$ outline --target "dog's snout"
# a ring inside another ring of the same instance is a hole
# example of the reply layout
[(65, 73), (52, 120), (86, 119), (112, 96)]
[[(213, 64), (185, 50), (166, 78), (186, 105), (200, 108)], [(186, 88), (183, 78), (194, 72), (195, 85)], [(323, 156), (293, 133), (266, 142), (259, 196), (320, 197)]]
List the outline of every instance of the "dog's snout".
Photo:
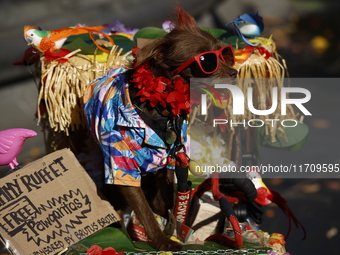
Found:
[(236, 78), (238, 73), (238, 71), (236, 69), (230, 68), (227, 72), (230, 77), (232, 78)]

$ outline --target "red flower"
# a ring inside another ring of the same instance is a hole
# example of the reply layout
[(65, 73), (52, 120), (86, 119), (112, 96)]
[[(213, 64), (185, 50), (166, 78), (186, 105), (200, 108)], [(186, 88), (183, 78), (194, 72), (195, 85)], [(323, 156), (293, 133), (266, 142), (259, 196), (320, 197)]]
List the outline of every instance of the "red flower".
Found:
[(115, 249), (111, 247), (108, 247), (103, 250), (100, 246), (96, 245), (92, 245), (88, 251), (87, 250), (87, 255), (123, 255), (124, 253), (124, 251), (121, 251), (117, 253)]
[(174, 83), (174, 87), (176, 91), (179, 91), (183, 93), (188, 93), (189, 91), (189, 84), (184, 83), (184, 80), (182, 78), (178, 77), (176, 77), (173, 82)]
[(135, 68), (135, 72), (132, 76), (131, 82), (133, 82), (135, 87), (137, 87), (139, 90), (135, 96), (139, 96), (141, 101), (149, 100), (151, 106), (154, 107), (159, 104), (166, 108), (168, 107), (171, 108), (172, 113), (176, 115), (181, 114), (183, 109), (187, 115), (190, 111), (189, 85), (184, 83), (183, 78), (177, 77), (172, 82), (164, 76), (154, 77), (149, 68), (149, 63), (147, 62)]
[(102, 252), (101, 254), (104, 255), (111, 255), (122, 254), (125, 252), (123, 251), (122, 251), (118, 253), (117, 253), (115, 249), (111, 247), (107, 247), (109, 248), (105, 248)]
[(100, 246), (96, 245), (92, 245), (87, 252), (87, 255), (101, 255), (102, 253), (102, 248)]
[(159, 102), (163, 107), (166, 107), (166, 104), (163, 98), (162, 99), (162, 94), (160, 93), (156, 93), (152, 95), (151, 95), (149, 99), (150, 103), (150, 104), (152, 107), (156, 107)]

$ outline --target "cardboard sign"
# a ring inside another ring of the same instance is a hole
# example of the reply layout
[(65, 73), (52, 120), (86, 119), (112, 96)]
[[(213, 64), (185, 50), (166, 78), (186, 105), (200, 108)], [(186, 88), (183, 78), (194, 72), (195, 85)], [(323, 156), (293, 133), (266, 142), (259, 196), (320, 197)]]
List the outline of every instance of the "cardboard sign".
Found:
[(119, 220), (118, 216), (109, 202), (99, 197), (98, 192), (94, 183), (69, 149), (64, 149), (50, 154), (16, 171), (0, 180), (0, 233), (4, 243), (15, 254), (37, 255), (54, 254), (85, 238), (99, 230)]

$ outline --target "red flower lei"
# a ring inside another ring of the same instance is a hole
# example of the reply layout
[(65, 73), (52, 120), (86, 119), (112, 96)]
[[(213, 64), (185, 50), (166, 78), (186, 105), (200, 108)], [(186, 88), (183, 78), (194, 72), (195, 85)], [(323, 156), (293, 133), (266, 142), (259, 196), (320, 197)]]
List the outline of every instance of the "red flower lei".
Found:
[(168, 108), (174, 115), (178, 115), (182, 113), (189, 114), (190, 112), (190, 92), (189, 84), (184, 83), (184, 79), (180, 77), (176, 77), (172, 82), (168, 78), (161, 76), (156, 78), (149, 69), (149, 63), (147, 62), (136, 68), (131, 80), (134, 84), (139, 90), (136, 96), (139, 96), (141, 102), (149, 100), (151, 106), (155, 107), (159, 104), (165, 108)]
[(108, 248), (103, 249), (99, 246), (97, 245), (93, 245), (87, 250), (86, 254), (91, 255), (123, 255), (124, 253), (124, 251), (121, 251), (117, 253), (115, 249), (111, 247), (106, 247)]

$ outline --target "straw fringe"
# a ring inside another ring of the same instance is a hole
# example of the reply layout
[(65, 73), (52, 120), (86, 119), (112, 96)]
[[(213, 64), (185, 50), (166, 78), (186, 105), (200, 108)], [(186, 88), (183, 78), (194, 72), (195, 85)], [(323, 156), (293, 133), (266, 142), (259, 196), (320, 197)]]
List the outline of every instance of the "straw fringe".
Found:
[[(284, 88), (284, 79), (286, 74), (288, 73), (285, 61), (277, 53), (274, 48), (273, 57), (266, 59), (262, 56), (258, 50), (255, 50), (253, 54), (243, 63), (235, 66), (238, 71), (239, 84), (238, 85), (242, 90), (245, 96), (249, 87), (253, 87), (253, 105), (255, 109), (262, 110), (270, 109), (273, 103), (273, 88), (277, 88), (278, 92), (276, 92), (280, 95), (282, 86)], [(290, 104), (287, 107), (287, 116), (281, 116), (281, 110), (280, 97), (278, 96), (277, 108), (273, 113), (268, 116), (258, 116), (251, 113), (246, 106), (246, 111), (244, 116), (235, 116), (230, 114), (230, 108), (232, 104), (232, 96), (227, 108), (225, 112), (227, 116), (235, 122), (240, 121), (240, 119), (245, 119), (249, 120), (254, 119), (260, 119), (264, 121), (267, 119), (275, 119), (281, 121), (284, 119), (291, 119), (298, 120), (298, 115)], [(277, 121), (269, 122), (267, 121), (265, 126), (266, 130), (266, 134), (269, 134), (272, 142), (276, 142), (277, 131), (281, 131), (282, 135), (284, 135), (283, 129), (277, 125)], [(247, 97), (245, 103), (248, 104)]]
[[(39, 94), (37, 103), (38, 107), (37, 111), (38, 123), (44, 126), (48, 126), (55, 132), (65, 132), (68, 136), (70, 130), (73, 131), (86, 126), (82, 109), (83, 109), (82, 97), (85, 89), (91, 81), (105, 74), (109, 68), (124, 66), (130, 68), (131, 62), (126, 58), (131, 52), (122, 55), (122, 49), (118, 50), (118, 46), (113, 46), (106, 62), (102, 64), (96, 60), (96, 51), (93, 60), (84, 55), (78, 54), (79, 50), (72, 52), (63, 58), (69, 59), (67, 63), (61, 63), (56, 60), (49, 61), (43, 57), (41, 59), (41, 78)], [(42, 104), (46, 106), (46, 113), (42, 113), (39, 106)]]
[[(253, 89), (252, 105), (256, 110), (267, 110), (271, 108), (273, 103), (277, 103), (276, 111), (269, 115), (254, 115), (246, 106), (244, 115), (233, 115), (232, 112), (233, 98), (230, 92), (228, 96), (229, 100), (227, 106), (224, 111), (226, 118), (234, 123), (242, 123), (244, 120), (247, 121), (255, 119), (259, 119), (263, 121), (265, 126), (265, 133), (270, 136), (272, 142), (277, 142), (277, 135), (285, 137), (284, 129), (277, 123), (285, 119), (292, 119), (301, 122), (301, 118), (299, 121), (299, 114), (295, 111), (291, 105), (287, 105), (287, 114), (284, 116), (281, 115), (281, 107), (280, 98), (281, 88), (284, 87), (284, 78), (288, 73), (285, 61), (277, 53), (274, 45), (272, 45), (272, 50), (273, 56), (267, 59), (262, 56), (258, 50), (254, 50), (253, 54), (243, 63), (236, 63), (234, 68), (238, 70), (238, 86), (242, 91), (245, 96), (245, 105), (248, 105), (248, 97), (246, 96), (248, 92), (248, 87)], [(195, 110), (191, 115), (191, 122), (200, 121), (207, 122), (211, 121), (212, 116), (205, 115), (205, 119), (199, 116), (199, 110)], [(273, 88), (277, 88), (277, 101), (273, 102)], [(228, 132), (235, 132), (235, 127), (228, 125)], [(208, 108), (212, 103), (211, 99), (208, 102)], [(254, 125), (258, 125), (258, 123), (250, 123)]]
[[(51, 61), (41, 58), (41, 84), (38, 99), (38, 106), (44, 104), (46, 108), (46, 113), (42, 113), (39, 107), (37, 108), (38, 123), (45, 127), (47, 126), (55, 132), (64, 132), (68, 136), (70, 131), (76, 130), (86, 127), (83, 111), (82, 95), (86, 87), (92, 80), (105, 74), (109, 68), (123, 66), (130, 68), (132, 64), (127, 58), (130, 52), (122, 55), (122, 49), (118, 49), (118, 46), (114, 46), (109, 54), (106, 62), (97, 62), (95, 51), (93, 60), (77, 52), (81, 50), (74, 51), (64, 57), (69, 61), (65, 63), (61, 63), (56, 60)], [(273, 57), (266, 59), (257, 50), (242, 64), (236, 63), (234, 67), (238, 70), (239, 85), (245, 96), (249, 87), (253, 87), (253, 104), (255, 109), (262, 110), (269, 109), (272, 105), (272, 90), (274, 87), (278, 88), (278, 94), (284, 85), (284, 77), (288, 74), (286, 64), (283, 58), (277, 54), (275, 45), (272, 46)], [(281, 113), (280, 97), (278, 103), (276, 111), (268, 116), (256, 116), (249, 111), (248, 107), (245, 107), (246, 113), (242, 116), (237, 115), (232, 115), (232, 97), (229, 96), (230, 99), (225, 110), (226, 117), (235, 123), (243, 120), (260, 119), (266, 123), (266, 133), (270, 135), (272, 142), (276, 142), (277, 129), (284, 135), (283, 129), (277, 126), (277, 121), (271, 122), (265, 121), (265, 119), (274, 119), (283, 120)], [(286, 119), (292, 119), (297, 120), (298, 116), (291, 105), (288, 105)], [(195, 121), (197, 112), (191, 116), (191, 122)], [(230, 131), (234, 132), (232, 126)]]

